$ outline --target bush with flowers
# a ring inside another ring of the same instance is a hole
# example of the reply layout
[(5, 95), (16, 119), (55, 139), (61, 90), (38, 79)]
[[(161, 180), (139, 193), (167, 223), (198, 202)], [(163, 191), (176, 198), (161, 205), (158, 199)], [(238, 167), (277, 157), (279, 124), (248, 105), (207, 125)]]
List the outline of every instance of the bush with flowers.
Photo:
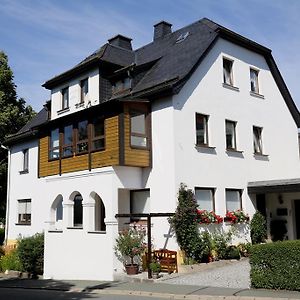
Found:
[(223, 222), (223, 218), (218, 215), (214, 212), (213, 211), (209, 211), (205, 210), (197, 209), (197, 222), (200, 224), (219, 224)]
[(238, 210), (231, 211), (227, 211), (226, 215), (224, 219), (225, 222), (228, 222), (232, 224), (245, 223), (247, 223), (249, 221), (249, 217), (247, 213), (246, 215), (242, 210), (238, 209)]
[(119, 259), (126, 265), (128, 261), (128, 257), (130, 260), (130, 264), (134, 266), (134, 258), (137, 257), (141, 258), (140, 257), (144, 252), (146, 248), (146, 243), (144, 243), (144, 239), (145, 235), (143, 231), (141, 231), (134, 229), (128, 229), (130, 230), (125, 230), (119, 233), (119, 235), (117, 239), (116, 240), (116, 244), (114, 248), (116, 254)]

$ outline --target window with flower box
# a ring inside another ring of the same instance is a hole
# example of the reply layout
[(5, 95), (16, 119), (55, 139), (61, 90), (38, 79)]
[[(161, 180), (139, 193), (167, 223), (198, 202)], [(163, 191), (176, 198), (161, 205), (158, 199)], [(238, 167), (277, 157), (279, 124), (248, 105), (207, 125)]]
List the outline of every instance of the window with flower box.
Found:
[(226, 195), (226, 210), (229, 211), (234, 211), (240, 209), (242, 209), (242, 190), (238, 189), (226, 189), (225, 193)]
[(198, 205), (200, 209), (211, 211), (215, 211), (214, 198), (215, 189), (211, 188), (202, 188), (196, 187), (195, 190), (195, 197)]

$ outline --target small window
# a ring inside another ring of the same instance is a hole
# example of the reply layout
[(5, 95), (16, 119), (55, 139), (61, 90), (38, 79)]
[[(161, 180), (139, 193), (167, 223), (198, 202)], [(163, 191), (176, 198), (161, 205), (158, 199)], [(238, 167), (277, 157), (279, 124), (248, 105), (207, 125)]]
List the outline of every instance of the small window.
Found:
[(198, 205), (200, 209), (210, 211), (214, 211), (215, 207), (214, 206), (214, 191), (216, 191), (212, 188), (195, 188), (195, 197)]
[(69, 125), (64, 127), (63, 138), (62, 155), (63, 157), (72, 156), (73, 154), (73, 126), (71, 125)]
[(23, 200), (18, 200), (18, 224), (23, 224), (30, 225), (31, 223), (31, 199), (25, 199)]
[(105, 123), (103, 118), (95, 118), (92, 124), (92, 140), (91, 138), (92, 144), (92, 150), (104, 150), (105, 148)]
[(78, 123), (77, 134), (77, 147), (76, 149), (77, 153), (87, 152), (88, 150), (88, 122), (89, 121), (85, 120)]
[(73, 226), (76, 227), (82, 227), (83, 223), (83, 208), (82, 204), (83, 200), (81, 195), (79, 194), (75, 196), (74, 201), (74, 215)]
[(233, 85), (233, 73), (232, 69), (233, 65), (233, 61), (225, 58), (223, 58), (223, 82), (226, 84), (234, 86)]
[(259, 71), (254, 69), (250, 68), (250, 84), (251, 92), (259, 94), (258, 76)]
[[(150, 190), (139, 190), (135, 191), (131, 191), (130, 198), (130, 213), (138, 214), (145, 213), (150, 213)], [(142, 219), (139, 217), (135, 217), (130, 219), (137, 220)]]
[(23, 157), (22, 172), (26, 173), (28, 172), (29, 162), (29, 149), (25, 149), (22, 151)]
[(226, 189), (226, 207), (227, 211), (233, 211), (237, 210), (242, 209), (242, 190), (236, 189)]
[(254, 153), (257, 154), (261, 154), (263, 153), (262, 144), (262, 128), (254, 126), (253, 127), (253, 139)]
[(226, 148), (229, 150), (236, 150), (236, 122), (226, 120), (225, 124), (226, 130)]
[(69, 106), (69, 89), (68, 87), (63, 89), (62, 90), (62, 109), (67, 109)]
[(80, 84), (81, 90), (81, 96), (80, 103), (84, 103), (87, 99), (89, 90), (88, 79), (89, 78), (85, 78), (87, 79), (81, 80)]
[(131, 146), (136, 147), (146, 148), (147, 146), (146, 122), (146, 114), (142, 112), (135, 111), (131, 111), (130, 114), (130, 130), (131, 128), (130, 140)]
[(51, 159), (55, 159), (59, 158), (59, 128), (52, 130), (50, 136), (49, 158)]
[(196, 114), (196, 145), (203, 145), (207, 146), (208, 144), (208, 116), (197, 113)]

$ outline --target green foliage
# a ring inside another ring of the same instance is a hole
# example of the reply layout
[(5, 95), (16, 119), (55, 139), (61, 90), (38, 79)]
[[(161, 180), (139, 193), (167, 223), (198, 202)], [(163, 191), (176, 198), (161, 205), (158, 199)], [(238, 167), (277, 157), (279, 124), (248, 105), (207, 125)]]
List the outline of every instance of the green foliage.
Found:
[(286, 221), (287, 220), (272, 220), (270, 226), (270, 231), (272, 239), (272, 241), (283, 241), (287, 232)]
[(0, 228), (0, 246), (4, 244), (3, 243), (5, 238), (5, 229), (4, 228)]
[(5, 253), (4, 248), (0, 246), (0, 259)]
[(252, 287), (257, 288), (275, 289), (300, 290), (300, 265), (299, 261), (300, 253), (300, 240), (295, 240), (293, 241), (288, 241), (265, 244), (261, 244), (252, 246), (251, 251), (250, 260), (251, 270), (250, 274)]
[(252, 244), (250, 243), (241, 243), (237, 246), (241, 255), (241, 256), (245, 257), (249, 257)]
[(0, 257), (0, 269), (3, 273), (4, 272), (7, 270), (22, 271), (22, 266), (16, 250), (16, 248), (8, 253)]
[(182, 251), (183, 250), (188, 261), (190, 260), (201, 261), (203, 254), (204, 246), (198, 231), (197, 216), (197, 204), (195, 200), (194, 195), (191, 189), (187, 189), (187, 186), (181, 183), (178, 195), (178, 205), (175, 212), (175, 215), (169, 219), (169, 221), (175, 231), (176, 235), (177, 241)]
[(227, 249), (232, 236), (232, 232), (231, 231), (227, 233), (224, 233), (216, 232), (212, 234), (212, 243), (213, 251), (214, 249), (217, 253), (217, 257), (220, 259), (226, 259), (227, 257)]
[(161, 269), (161, 266), (159, 262), (154, 262), (156, 261), (152, 262), (149, 264), (149, 266), (150, 270), (155, 273), (159, 273)]
[[(14, 78), (13, 73), (8, 64), (8, 58), (4, 52), (0, 51), (0, 108), (1, 106), (0, 115), (0, 144), (10, 135), (15, 133), (25, 125), (35, 114), (31, 106), (26, 106), (25, 100), (21, 98), (17, 99), (16, 88), (13, 79)], [(5, 216), (6, 192), (7, 170), (7, 150), (0, 148), (0, 218)]]
[(43, 274), (44, 247), (44, 234), (38, 233), (31, 237), (24, 238), (18, 241), (17, 254), (21, 262), (22, 270), (32, 274), (35, 276), (38, 274)]
[(256, 211), (251, 221), (250, 225), (251, 239), (253, 244), (263, 243), (266, 241), (267, 235), (267, 231), (266, 220), (264, 216), (258, 211)]
[(144, 242), (144, 233), (140, 231), (133, 229), (129, 229), (131, 230), (126, 230), (120, 233), (119, 234), (118, 238), (116, 240), (116, 244), (114, 248), (116, 254), (119, 259), (125, 263), (126, 263), (127, 258), (129, 257), (131, 261), (131, 264), (134, 264), (134, 257), (137, 256), (139, 257), (145, 250), (146, 246)]
[(240, 257), (240, 252), (238, 248), (236, 246), (232, 245), (228, 247), (227, 246), (226, 253), (226, 257), (224, 258), (229, 259), (238, 259), (239, 261)]

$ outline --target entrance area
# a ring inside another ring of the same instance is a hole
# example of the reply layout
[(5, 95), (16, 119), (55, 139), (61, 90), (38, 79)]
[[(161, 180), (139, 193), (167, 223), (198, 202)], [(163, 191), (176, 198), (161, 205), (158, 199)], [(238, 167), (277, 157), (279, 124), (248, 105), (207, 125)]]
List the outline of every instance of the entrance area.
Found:
[(295, 229), (296, 239), (300, 239), (300, 200), (294, 200), (294, 207), (295, 223)]

